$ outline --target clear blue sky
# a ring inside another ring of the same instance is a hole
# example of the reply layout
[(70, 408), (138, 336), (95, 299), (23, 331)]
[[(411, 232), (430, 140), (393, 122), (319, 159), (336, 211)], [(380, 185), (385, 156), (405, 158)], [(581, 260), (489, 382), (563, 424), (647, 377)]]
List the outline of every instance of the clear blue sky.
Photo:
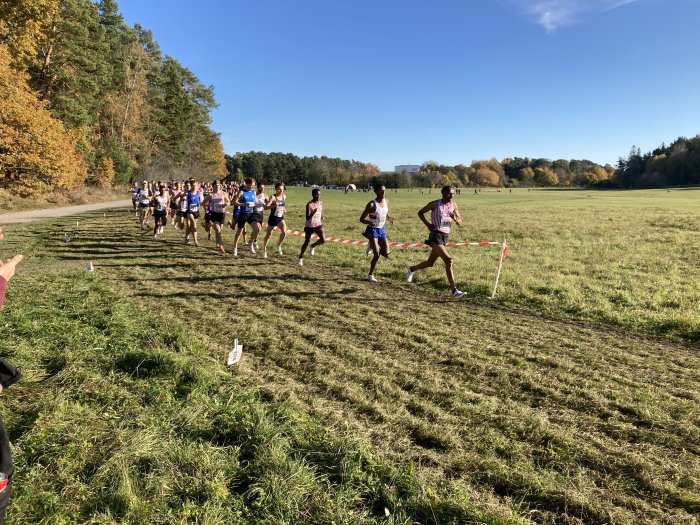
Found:
[(635, 144), (645, 151), (679, 137), (700, 134), (700, 0), (196, 0), (120, 0), (120, 8), (128, 24), (139, 23), (152, 30), (164, 53), (177, 58), (206, 84), (213, 84), (220, 106), (214, 113), (214, 129), (221, 134), (226, 153), (251, 150), (289, 152), (299, 155), (325, 155), (376, 163), (384, 171), (398, 164), (419, 164), (429, 159), (452, 165), (479, 159), (513, 157), (578, 158), (613, 164)]

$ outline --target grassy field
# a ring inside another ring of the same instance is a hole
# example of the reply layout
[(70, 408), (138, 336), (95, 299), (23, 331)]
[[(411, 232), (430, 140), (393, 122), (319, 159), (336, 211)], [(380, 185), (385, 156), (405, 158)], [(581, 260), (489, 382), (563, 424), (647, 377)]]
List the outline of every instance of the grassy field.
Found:
[[(396, 250), (389, 261), (380, 261), (377, 286), (363, 281), (368, 263), (361, 248), (328, 243), (302, 269), (295, 265), (300, 238), (289, 238), (285, 257), (218, 256), (209, 240), (199, 249), (183, 245), (171, 228), (155, 243), (125, 211), (59, 219), (8, 230), (0, 255), (23, 252), (27, 257), (10, 288), (7, 307), (0, 316), (0, 353), (25, 369), (26, 379), (3, 395), (3, 415), (15, 446), (17, 486), (10, 513), (10, 523), (393, 523), (694, 524), (700, 519), (700, 359), (697, 346), (699, 316), (697, 191), (597, 192), (517, 191), (457, 197), (466, 224), (452, 236), (454, 241), (507, 240), (510, 248), (497, 301), (488, 300), (498, 260), (497, 248), (453, 248), (459, 286), (471, 294), (468, 300), (450, 300), (442, 266), (419, 274), (411, 286), (403, 281), (406, 264), (420, 261), (426, 251)], [(359, 239), (358, 215), (370, 195), (324, 192), (328, 235)], [(422, 241), (426, 235), (414, 213), (436, 193), (402, 192), (389, 195), (397, 222), (390, 232), (391, 241)], [(307, 190), (290, 190), (290, 226), (299, 228)], [(223, 365), (234, 336), (244, 343), (244, 360), (231, 370)], [(95, 264), (95, 274), (84, 272), (88, 261)], [(74, 240), (61, 242), (65, 230)]]

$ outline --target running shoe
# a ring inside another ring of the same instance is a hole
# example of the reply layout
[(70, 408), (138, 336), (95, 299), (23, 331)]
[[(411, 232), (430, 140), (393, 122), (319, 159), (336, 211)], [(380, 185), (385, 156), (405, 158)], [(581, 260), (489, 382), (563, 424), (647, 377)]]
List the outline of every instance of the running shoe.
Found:
[(233, 256), (236, 257), (238, 256), (238, 250), (236, 246), (233, 250)]
[(298, 266), (303, 266), (303, 260), (304, 259), (300, 258), (298, 260)]
[(258, 243), (256, 239), (253, 244), (254, 244), (255, 250), (258, 251), (259, 249)]
[(211, 240), (211, 234), (212, 233), (208, 232), (208, 240)]
[(249, 246), (250, 251), (252, 254), (256, 254), (256, 249), (254, 245), (254, 243), (250, 243)]
[(371, 283), (376, 283), (379, 281), (373, 276), (375, 275), (370, 274), (367, 276), (367, 280)]
[(162, 234), (164, 230), (164, 226), (161, 226), (159, 230), (159, 234)]
[(158, 234), (156, 234), (153, 236), (153, 240), (156, 241), (158, 240)]
[(185, 237), (183, 241), (183, 243), (187, 245), (188, 243), (189, 245), (189, 238)]
[(223, 246), (219, 246), (219, 253), (222, 255), (224, 255), (226, 252), (224, 247)]
[(196, 247), (200, 247), (200, 245), (198, 241), (196, 240), (195, 239), (194, 244)]
[(311, 247), (310, 251), (310, 255), (313, 256), (315, 255), (315, 247)]
[(268, 257), (267, 251), (263, 251), (263, 258), (265, 259), (269, 258)]
[(284, 254), (281, 246), (278, 246), (278, 254), (281, 256), (285, 255)]
[(466, 292), (461, 291), (457, 289), (455, 289), (452, 293), (452, 297), (456, 298), (460, 298), (465, 296), (466, 294)]
[(411, 283), (413, 279), (414, 275), (414, 272), (412, 271), (410, 266), (408, 266), (407, 269), (407, 273), (406, 278), (407, 282)]

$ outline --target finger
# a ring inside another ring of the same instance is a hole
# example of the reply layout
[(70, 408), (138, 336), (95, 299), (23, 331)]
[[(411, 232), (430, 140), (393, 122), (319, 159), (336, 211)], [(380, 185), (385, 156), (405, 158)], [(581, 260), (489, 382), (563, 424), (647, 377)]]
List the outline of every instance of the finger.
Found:
[(22, 254), (18, 254), (4, 262), (6, 263), (4, 264), (11, 265), (15, 265), (22, 261), (23, 257), (23, 255)]

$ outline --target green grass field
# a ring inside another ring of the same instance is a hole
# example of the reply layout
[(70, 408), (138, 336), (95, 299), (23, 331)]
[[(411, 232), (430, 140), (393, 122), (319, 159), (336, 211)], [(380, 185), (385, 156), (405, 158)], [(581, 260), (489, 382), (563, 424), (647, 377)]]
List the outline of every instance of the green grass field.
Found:
[[(496, 301), (489, 300), (498, 261), (498, 247), (452, 248), (458, 285), (470, 295), (466, 300), (451, 300), (441, 264), (405, 283), (405, 266), (425, 258), (425, 249), (398, 249), (378, 266), (378, 286), (364, 282), (368, 265), (363, 248), (328, 243), (296, 267), (300, 237), (288, 238), (285, 257), (219, 256), (205, 234), (202, 249), (186, 246), (170, 227), (157, 243), (123, 209), (8, 228), (0, 256), (23, 252), (26, 257), (9, 289), (7, 306), (0, 316), (0, 353), (25, 370), (25, 380), (2, 395), (4, 420), (15, 446), (16, 484), (9, 523), (383, 523), (694, 524), (700, 521), (700, 359), (696, 342), (700, 338), (699, 191), (518, 191), (457, 196), (465, 225), (453, 233), (452, 241), (507, 240), (510, 248)], [(361, 240), (359, 215), (370, 194), (323, 193), (327, 235)], [(415, 242), (427, 236), (415, 213), (438, 193), (401, 192), (388, 194), (395, 222), (389, 240)], [(289, 226), (299, 230), (308, 190), (289, 191)], [(227, 369), (224, 360), (235, 337), (245, 345), (241, 364)], [(74, 241), (62, 243), (66, 231)], [(84, 270), (93, 261), (95, 274)]]

